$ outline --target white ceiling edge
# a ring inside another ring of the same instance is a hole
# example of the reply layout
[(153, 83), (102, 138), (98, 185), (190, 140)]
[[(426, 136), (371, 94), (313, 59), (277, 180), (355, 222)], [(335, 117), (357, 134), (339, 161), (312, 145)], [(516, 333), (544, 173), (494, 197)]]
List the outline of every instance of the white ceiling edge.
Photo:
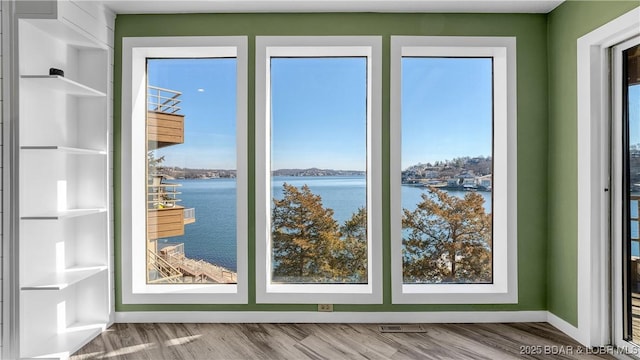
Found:
[(423, 12), (438, 13), (549, 13), (565, 0), (414, 0), (104, 0), (105, 5), (118, 14), (186, 13), (223, 13), (282, 12), (412, 12), (419, 13)]

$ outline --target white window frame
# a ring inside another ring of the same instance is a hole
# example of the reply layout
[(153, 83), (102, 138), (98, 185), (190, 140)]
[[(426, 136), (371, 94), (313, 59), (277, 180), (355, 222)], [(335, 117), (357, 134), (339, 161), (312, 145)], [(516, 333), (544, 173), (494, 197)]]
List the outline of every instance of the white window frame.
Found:
[[(416, 36), (391, 36), (391, 126), (390, 130), (391, 156), (391, 217), (392, 303), (397, 304), (461, 304), (518, 303), (517, 236), (517, 196), (516, 61), (516, 37), (438, 37)], [(401, 165), (401, 84), (402, 72), (401, 65), (403, 56), (428, 57), (493, 57), (494, 116), (493, 125), (493, 284), (403, 284), (402, 242)]]
[[(227, 304), (246, 303), (248, 295), (247, 244), (248, 220), (247, 189), (247, 75), (247, 36), (213, 37), (197, 37), (135, 37), (123, 38), (122, 79), (122, 116), (121, 179), (122, 183), (121, 202), (121, 218), (122, 304)], [(237, 284), (146, 284), (146, 198), (145, 194), (146, 146), (146, 62), (147, 58), (198, 58), (235, 57), (237, 61), (237, 102), (236, 106), (237, 186)]]
[[(381, 179), (381, 103), (382, 97), (381, 76), (382, 70), (381, 63), (382, 39), (378, 36), (257, 36), (256, 41), (256, 299), (257, 303), (362, 304), (382, 304)], [(367, 160), (368, 284), (271, 284), (271, 243), (270, 238), (271, 196), (270, 135), (271, 131), (270, 68), (270, 58), (275, 57), (333, 57), (337, 56), (367, 57)]]

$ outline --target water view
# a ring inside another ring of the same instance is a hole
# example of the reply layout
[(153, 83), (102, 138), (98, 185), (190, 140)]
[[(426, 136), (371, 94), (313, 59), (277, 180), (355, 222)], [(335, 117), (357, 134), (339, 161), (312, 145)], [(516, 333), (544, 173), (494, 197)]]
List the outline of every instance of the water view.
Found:
[[(271, 282), (276, 283), (367, 283), (369, 270), (367, 231), (367, 183), (364, 174), (368, 164), (370, 127), (377, 126), (370, 110), (371, 99), (368, 87), (374, 82), (369, 69), (370, 57), (356, 54), (348, 58), (292, 56), (270, 57), (268, 92), (269, 113), (265, 114), (271, 127), (255, 135), (268, 135), (271, 193), (269, 198), (271, 208), (270, 237), (264, 238), (261, 232), (255, 241), (271, 241)], [(403, 275), (405, 283), (492, 283), (492, 240), (491, 193), (493, 186), (493, 139), (492, 58), (451, 58), (411, 57), (402, 59), (401, 180), (402, 234), (393, 234), (395, 240), (401, 236), (403, 247)], [(210, 102), (235, 93), (236, 59), (158, 59), (149, 61), (148, 113), (147, 246), (148, 283), (198, 282), (237, 283), (236, 194), (235, 171), (237, 166), (235, 97), (214, 104)], [(432, 196), (421, 197), (434, 188)]]
[[(161, 241), (160, 245), (171, 243), (184, 243), (185, 255), (190, 258), (204, 260), (236, 272), (236, 206), (235, 197), (236, 183), (235, 179), (189, 179), (187, 180), (170, 180), (171, 183), (181, 184), (181, 205), (196, 209), (197, 222), (185, 227), (185, 235)], [(288, 176), (275, 176), (272, 182), (272, 197), (282, 199), (282, 186), (285, 182), (300, 188), (306, 183), (313, 193), (321, 196), (324, 206), (334, 210), (334, 218), (341, 224), (348, 220), (357, 209), (366, 205), (366, 182), (363, 176), (310, 177)], [(427, 192), (427, 188), (404, 185), (402, 189), (402, 207), (411, 210), (415, 209), (417, 204), (422, 201), (421, 195)], [(491, 192), (478, 192), (484, 199), (485, 211), (491, 212)], [(467, 193), (464, 191), (448, 191), (449, 194), (462, 198)]]

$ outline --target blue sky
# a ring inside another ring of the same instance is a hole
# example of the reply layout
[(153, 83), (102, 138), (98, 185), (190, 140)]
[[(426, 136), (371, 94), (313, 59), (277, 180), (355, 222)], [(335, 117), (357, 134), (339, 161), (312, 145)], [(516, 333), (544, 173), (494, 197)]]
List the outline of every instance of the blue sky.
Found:
[(182, 92), (181, 113), (185, 115), (185, 139), (184, 144), (175, 145), (157, 150), (157, 156), (165, 156), (164, 165), (192, 168), (236, 169), (236, 59), (157, 59), (148, 61), (148, 84)]
[(629, 125), (630, 127), (629, 132), (630, 140), (629, 138), (630, 145), (640, 144), (640, 85), (629, 86), (628, 92), (629, 102)]
[(447, 160), (464, 156), (491, 156), (492, 142), (492, 61), (488, 58), (403, 58), (402, 63), (402, 169), (415, 164)]
[[(313, 167), (349, 170), (366, 170), (366, 58), (274, 58), (271, 63), (272, 95), (272, 169)], [(417, 163), (435, 162), (461, 156), (491, 156), (492, 110), (491, 59), (429, 58), (404, 58), (402, 80), (402, 169)], [(236, 155), (235, 142), (236, 59), (162, 59), (148, 61), (149, 84), (183, 92), (182, 112), (185, 116), (185, 143), (158, 150), (158, 156), (165, 156), (165, 165), (194, 168), (235, 169)]]
[(293, 168), (319, 168), (349, 170), (366, 170), (366, 58), (272, 58), (271, 63), (272, 103), (272, 169)]

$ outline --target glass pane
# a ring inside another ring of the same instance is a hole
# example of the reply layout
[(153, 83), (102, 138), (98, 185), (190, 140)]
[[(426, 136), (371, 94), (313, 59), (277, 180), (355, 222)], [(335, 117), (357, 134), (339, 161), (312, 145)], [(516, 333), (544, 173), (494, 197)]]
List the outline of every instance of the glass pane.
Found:
[(640, 54), (640, 46), (635, 46), (623, 52), (624, 71), (623, 78), (623, 113), (625, 127), (624, 131), (625, 157), (626, 179), (628, 199), (624, 202), (630, 206), (625, 210), (626, 218), (624, 232), (627, 240), (623, 252), (626, 259), (625, 264), (627, 275), (628, 289), (625, 293), (625, 307), (627, 311), (627, 319), (633, 320), (627, 323), (627, 339), (640, 345), (640, 261), (640, 231), (638, 218), (640, 201)]
[(147, 283), (237, 283), (236, 228), (236, 59), (208, 59), (148, 59), (147, 64), (148, 85), (147, 98), (147, 241)]
[(459, 58), (403, 57), (402, 62), (402, 140), (401, 159), (402, 195), (403, 278), (405, 284), (464, 283), (493, 283), (492, 229), (492, 161), (493, 137), (492, 58)]
[(367, 58), (271, 58), (271, 182), (272, 208), (271, 219), (272, 283), (367, 283), (367, 177)]

